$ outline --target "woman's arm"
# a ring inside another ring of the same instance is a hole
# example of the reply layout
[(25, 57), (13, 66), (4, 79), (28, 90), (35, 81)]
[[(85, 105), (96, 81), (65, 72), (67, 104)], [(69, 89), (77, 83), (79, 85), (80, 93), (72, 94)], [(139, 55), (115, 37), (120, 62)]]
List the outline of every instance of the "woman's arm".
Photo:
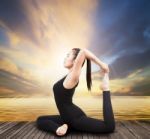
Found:
[(99, 58), (95, 56), (92, 52), (85, 48), (82, 50), (84, 50), (85, 56), (86, 58), (91, 60), (99, 66), (105, 71), (109, 72), (109, 70), (108, 65), (103, 62), (100, 60), (99, 59)]

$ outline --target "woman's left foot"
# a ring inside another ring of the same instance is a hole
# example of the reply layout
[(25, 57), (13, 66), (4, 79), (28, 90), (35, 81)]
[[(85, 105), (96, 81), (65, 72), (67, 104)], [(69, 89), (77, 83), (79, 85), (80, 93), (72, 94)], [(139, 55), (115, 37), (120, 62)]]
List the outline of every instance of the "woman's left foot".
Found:
[(58, 128), (56, 132), (57, 135), (62, 136), (66, 134), (68, 127), (68, 125), (66, 124), (64, 124)]

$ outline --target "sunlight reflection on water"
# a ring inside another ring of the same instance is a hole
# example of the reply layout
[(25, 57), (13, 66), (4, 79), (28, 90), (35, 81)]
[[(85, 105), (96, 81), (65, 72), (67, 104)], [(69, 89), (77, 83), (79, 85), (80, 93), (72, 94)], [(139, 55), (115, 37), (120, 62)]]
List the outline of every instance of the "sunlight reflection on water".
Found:
[[(54, 98), (1, 98), (0, 101), (0, 121), (32, 121), (36, 120), (37, 117), (41, 115), (52, 115), (59, 114), (55, 103)], [(150, 96), (112, 96), (111, 98), (113, 110), (114, 111), (115, 119), (133, 119), (150, 119)], [(73, 103), (79, 106), (88, 116), (99, 119), (103, 119), (103, 109), (102, 111), (103, 102), (102, 97), (85, 97), (83, 98), (73, 98)]]

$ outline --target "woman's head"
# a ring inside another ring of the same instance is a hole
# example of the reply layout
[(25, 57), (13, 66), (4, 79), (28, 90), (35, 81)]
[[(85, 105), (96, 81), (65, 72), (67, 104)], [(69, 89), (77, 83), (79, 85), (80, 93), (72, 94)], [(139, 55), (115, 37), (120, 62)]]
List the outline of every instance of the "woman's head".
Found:
[[(64, 67), (69, 68), (69, 69), (73, 67), (74, 62), (80, 50), (80, 48), (72, 48), (67, 54), (64, 60)], [(85, 59), (82, 66), (82, 68), (85, 62)]]
[(72, 67), (74, 63), (73, 64), (74, 60), (74, 55), (72, 50), (68, 52), (64, 60), (64, 67), (69, 69), (72, 68)]
[[(78, 55), (78, 54), (81, 49), (79, 48), (72, 48), (67, 54), (67, 55), (64, 60), (64, 67), (65, 67), (69, 69), (73, 67), (74, 63), (75, 60)], [(82, 66), (82, 68), (85, 62), (86, 59), (87, 61), (87, 65), (86, 74), (86, 78), (88, 90), (91, 90), (92, 81), (91, 78), (91, 61), (90, 60), (86, 58), (83, 63)]]

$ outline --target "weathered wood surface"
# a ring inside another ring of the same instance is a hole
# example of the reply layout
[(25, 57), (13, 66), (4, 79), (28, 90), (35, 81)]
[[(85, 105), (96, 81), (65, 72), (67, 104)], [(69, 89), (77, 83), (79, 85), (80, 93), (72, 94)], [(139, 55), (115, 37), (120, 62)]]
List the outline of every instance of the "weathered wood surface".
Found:
[(81, 132), (74, 131), (67, 134), (61, 137), (57, 136), (50, 132), (49, 133), (47, 132), (42, 131), (37, 128), (36, 125), (35, 121), (30, 122), (28, 121), (24, 121), (6, 122), (0, 121), (0, 139), (56, 139), (60, 138), (69, 139), (150, 139), (150, 120), (122, 120), (120, 121), (116, 121), (116, 128), (114, 132), (113, 133), (105, 134), (96, 133), (96, 134)]

